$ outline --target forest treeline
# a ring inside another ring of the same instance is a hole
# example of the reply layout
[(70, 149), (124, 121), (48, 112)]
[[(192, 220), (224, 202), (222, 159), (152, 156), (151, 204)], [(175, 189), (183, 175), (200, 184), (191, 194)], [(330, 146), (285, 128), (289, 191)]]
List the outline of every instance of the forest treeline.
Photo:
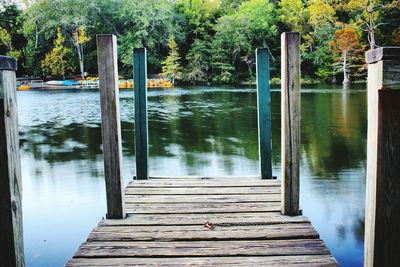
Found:
[(147, 47), (149, 73), (161, 73), (183, 82), (196, 83), (234, 83), (255, 80), (255, 48), (266, 47), (270, 52), (272, 77), (278, 78), (280, 74), (280, 33), (286, 31), (297, 31), (301, 33), (302, 75), (305, 80), (324, 82), (346, 82), (364, 79), (366, 71), (364, 57), (365, 51), (377, 46), (400, 45), (400, 0), (176, 0), (30, 0), (19, 6), (8, 0), (0, 0), (0, 53), (16, 57), (19, 61), (19, 74), (42, 76), (50, 75), (57, 76), (82, 75), (86, 72), (93, 75), (97, 74), (96, 34), (111, 33), (117, 35), (120, 73), (132, 76), (133, 47)]

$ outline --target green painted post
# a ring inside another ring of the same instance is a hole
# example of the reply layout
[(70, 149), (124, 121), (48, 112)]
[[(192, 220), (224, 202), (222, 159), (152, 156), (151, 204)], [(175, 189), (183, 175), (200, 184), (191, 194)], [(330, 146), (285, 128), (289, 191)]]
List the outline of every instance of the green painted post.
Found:
[(258, 128), (259, 150), (259, 155), (261, 174), (261, 179), (272, 179), (272, 163), (271, 158), (272, 153), (271, 138), (271, 123), (270, 100), (270, 86), (269, 82), (270, 78), (269, 67), (269, 52), (267, 48), (260, 48), (256, 50), (257, 85), (257, 94), (258, 116)]
[(135, 141), (136, 163), (136, 179), (149, 179), (148, 168), (148, 133), (147, 110), (147, 63), (146, 48), (134, 48), (134, 79), (135, 113)]

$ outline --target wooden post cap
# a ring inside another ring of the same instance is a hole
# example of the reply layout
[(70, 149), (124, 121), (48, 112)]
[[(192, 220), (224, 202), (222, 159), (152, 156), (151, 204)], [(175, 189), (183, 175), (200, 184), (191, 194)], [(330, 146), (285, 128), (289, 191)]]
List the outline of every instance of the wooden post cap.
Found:
[(366, 62), (369, 64), (375, 63), (382, 60), (400, 60), (400, 46), (395, 46), (397, 47), (392, 46), (394, 47), (382, 47), (368, 51), (366, 53)]
[(0, 56), (0, 70), (11, 70), (16, 71), (17, 69), (17, 62), (16, 58), (5, 56)]

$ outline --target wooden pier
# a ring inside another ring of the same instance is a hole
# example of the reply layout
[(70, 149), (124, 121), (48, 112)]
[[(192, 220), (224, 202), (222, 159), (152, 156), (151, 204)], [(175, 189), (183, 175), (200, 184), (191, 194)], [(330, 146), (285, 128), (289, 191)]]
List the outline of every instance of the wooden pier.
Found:
[[(281, 185), (277, 180), (262, 180), (258, 178), (217, 178), (183, 177), (181, 178), (151, 178), (147, 180), (133, 180), (125, 190), (125, 207), (128, 216), (124, 219), (104, 219), (93, 230), (66, 266), (135, 266), (139, 265), (174, 266), (225, 266), (229, 265), (240, 266), (280, 266), (284, 265), (307, 266), (337, 266), (337, 264), (317, 232), (305, 216), (281, 216)], [(207, 222), (211, 223), (206, 227)]]
[(116, 36), (102, 35), (97, 36), (102, 120), (102, 130), (107, 201), (107, 219), (102, 220), (80, 247), (66, 266), (130, 266), (143, 265), (170, 266), (205, 265), (266, 266), (274, 265), (337, 266), (335, 260), (307, 218), (300, 215), (299, 200), (300, 120), (300, 35), (296, 33), (283, 33), (282, 38), (282, 72), (283, 78), (282, 129), (282, 185), (272, 176), (270, 95), (269, 76), (269, 51), (265, 48), (256, 50), (257, 66), (257, 96), (260, 167), (260, 176), (251, 178), (203, 178), (197, 177), (165, 178), (149, 178), (148, 163), (148, 140), (146, 70), (146, 52), (144, 48), (134, 50), (136, 179), (131, 182), (124, 191), (122, 187), (121, 165), (122, 161), (119, 116), (118, 88), (116, 82), (117, 73)]
[[(282, 173), (281, 182), (273, 178), (271, 165), (271, 126), (268, 50), (264, 48), (257, 50), (257, 81), (260, 163), (260, 173), (259, 177), (223, 178), (185, 177), (178, 178), (164, 177), (149, 177), (148, 158), (148, 139), (146, 81), (146, 49), (135, 49), (135, 126), (136, 178), (123, 189), (121, 140), (119, 111), (117, 51), (115, 35), (101, 35), (97, 37), (102, 121), (102, 139), (104, 155), (104, 167), (107, 201), (107, 214), (77, 251), (66, 266), (139, 266), (143, 265), (170, 266), (337, 266), (336, 261), (307, 218), (301, 215), (299, 199), (300, 177), (300, 56), (299, 49), (301, 36), (297, 33), (283, 33), (282, 38), (282, 80), (281, 103), (282, 154), (281, 159)], [(400, 100), (400, 47), (384, 47), (367, 52), (368, 74), (368, 147), (366, 217), (365, 230), (365, 266), (397, 266), (399, 261), (400, 219), (400, 164), (400, 110), (397, 105)], [(15, 88), (16, 59), (0, 55), (0, 237), (0, 261), (7, 266), (25, 266), (22, 229), (21, 170), (18, 146), (19, 142)]]

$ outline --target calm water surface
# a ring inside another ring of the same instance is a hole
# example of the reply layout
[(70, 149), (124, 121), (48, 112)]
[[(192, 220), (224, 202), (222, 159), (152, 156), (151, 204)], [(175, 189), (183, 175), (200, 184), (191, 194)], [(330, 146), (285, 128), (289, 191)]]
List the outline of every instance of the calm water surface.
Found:
[[(62, 266), (70, 258), (92, 229), (105, 214), (106, 205), (100, 123), (99, 92), (94, 91), (38, 91), (18, 92), (23, 182), (23, 203), (25, 250), (27, 266)], [(303, 86), (302, 93), (301, 206), (305, 215), (309, 217), (336, 258), (342, 266), (362, 266), (363, 248), (365, 180), (366, 158), (366, 92), (364, 87), (345, 90), (338, 87), (320, 86), (314, 88)], [(258, 174), (258, 159), (256, 93), (255, 88), (232, 88), (199, 87), (162, 90), (150, 90), (149, 95), (149, 109), (150, 175), (205, 175), (234, 176)], [(135, 173), (133, 91), (121, 91), (120, 97), (124, 163), (124, 179), (127, 184)], [(280, 178), (280, 93), (278, 89), (272, 91), (273, 161), (274, 174)]]

